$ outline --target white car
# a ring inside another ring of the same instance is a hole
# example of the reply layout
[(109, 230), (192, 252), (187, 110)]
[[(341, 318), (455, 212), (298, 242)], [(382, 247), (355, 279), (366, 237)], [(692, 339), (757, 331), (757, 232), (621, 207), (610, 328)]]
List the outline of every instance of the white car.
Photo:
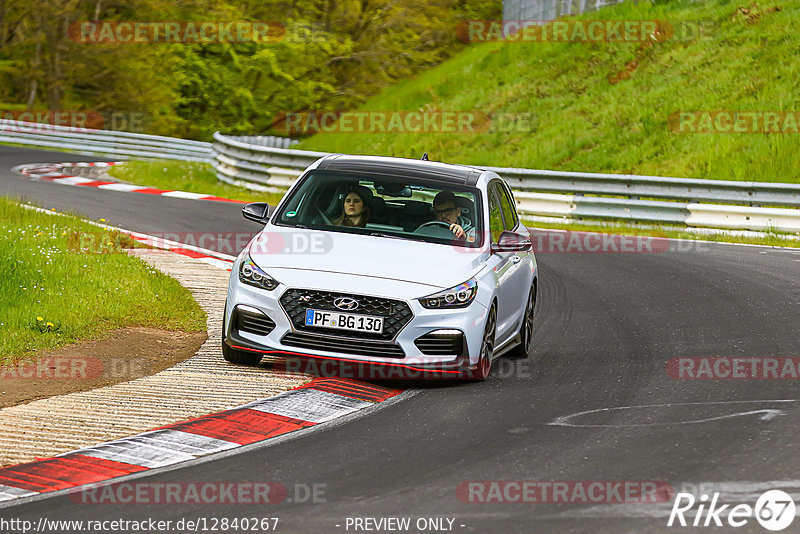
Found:
[(538, 271), (529, 232), (517, 217), (512, 191), (495, 172), (464, 166), (401, 158), (329, 155), (313, 163), (293, 185), (272, 213), (266, 204), (254, 203), (243, 206), (244, 218), (264, 224), (264, 228), (238, 256), (232, 267), (223, 324), (222, 347), (225, 360), (243, 364), (258, 364), (264, 355), (336, 362), (337, 369), (359, 369), (361, 378), (463, 378), (483, 380), (490, 374), (493, 359), (505, 353), (525, 358), (531, 349), (538, 280)]

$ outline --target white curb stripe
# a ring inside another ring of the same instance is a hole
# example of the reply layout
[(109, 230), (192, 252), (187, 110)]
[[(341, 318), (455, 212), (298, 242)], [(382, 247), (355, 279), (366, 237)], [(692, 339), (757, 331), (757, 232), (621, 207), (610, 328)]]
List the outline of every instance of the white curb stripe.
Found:
[(127, 184), (116, 183), (112, 184), (107, 184), (101, 185), (96, 188), (100, 189), (120, 191), (130, 192), (135, 190), (142, 189), (142, 186), (131, 184)]
[(204, 257), (202, 258), (196, 258), (197, 260), (219, 268), (231, 271), (232, 262), (211, 257)]
[(193, 455), (176, 451), (167, 450), (135, 441), (135, 437), (115, 441), (75, 451), (73, 453), (150, 468), (154, 468), (166, 466), (194, 459)]
[(68, 177), (62, 178), (53, 179), (52, 182), (64, 185), (79, 185), (84, 184), (90, 182), (96, 182), (96, 179), (92, 179), (80, 177)]
[(160, 194), (163, 196), (191, 199), (200, 199), (205, 198), (209, 196), (208, 194), (195, 193), (182, 191), (176, 191), (171, 191)]
[(375, 403), (308, 388), (290, 391), (244, 406), (251, 409), (315, 423), (321, 423), (357, 411)]
[(192, 455), (196, 457), (237, 447), (238, 444), (211, 437), (199, 435), (177, 430), (164, 429), (145, 433), (126, 439), (127, 442), (140, 443), (167, 451), (175, 451)]
[(4, 501), (11, 500), (21, 497), (38, 494), (35, 492), (18, 488), (7, 486), (0, 484), (0, 501)]

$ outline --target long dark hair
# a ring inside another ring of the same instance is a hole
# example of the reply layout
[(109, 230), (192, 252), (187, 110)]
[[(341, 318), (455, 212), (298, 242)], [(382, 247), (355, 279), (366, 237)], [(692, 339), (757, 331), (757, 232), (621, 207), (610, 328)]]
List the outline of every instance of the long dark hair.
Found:
[[(365, 193), (355, 187), (351, 187), (342, 194), (340, 206), (341, 214), (338, 218), (331, 222), (335, 225), (342, 226), (365, 227), (371, 215), (371, 210), (369, 202), (367, 200)], [(344, 207), (346, 197), (352, 193), (356, 194), (361, 200), (364, 208), (361, 214), (359, 224), (353, 224), (349, 217), (346, 214)]]

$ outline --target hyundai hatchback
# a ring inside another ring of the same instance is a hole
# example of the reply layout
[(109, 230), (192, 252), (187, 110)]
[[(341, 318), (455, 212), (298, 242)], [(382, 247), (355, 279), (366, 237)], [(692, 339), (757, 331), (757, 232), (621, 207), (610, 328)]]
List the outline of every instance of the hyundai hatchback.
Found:
[(462, 378), (484, 380), (491, 373), (492, 360), (506, 353), (525, 358), (531, 349), (539, 272), (528, 231), (519, 219), (511, 190), (496, 173), (476, 168), (428, 161), (386, 157), (331, 155), (316, 161), (300, 176), (273, 211), (263, 202), (243, 206), (244, 217), (265, 226), (238, 256), (232, 267), (223, 323), (222, 347), (225, 360), (243, 364), (258, 364), (264, 355), (330, 361), (340, 365), (380, 371), (366, 376), (394, 378)]

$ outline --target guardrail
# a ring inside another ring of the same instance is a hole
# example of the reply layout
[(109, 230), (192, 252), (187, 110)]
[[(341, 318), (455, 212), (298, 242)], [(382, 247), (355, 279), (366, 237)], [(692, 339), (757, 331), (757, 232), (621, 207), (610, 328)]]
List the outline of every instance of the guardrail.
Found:
[(213, 155), (211, 143), (160, 136), (135, 133), (70, 127), (55, 125), (7, 120), (0, 120), (0, 143), (15, 143), (33, 147), (65, 149), (85, 154), (97, 155), (123, 159), (134, 157), (169, 159), (211, 162)]
[[(502, 176), (514, 189), (519, 211), (525, 215), (574, 220), (608, 220), (766, 231), (800, 232), (800, 184), (707, 180), (649, 176), (567, 172), (513, 168), (486, 167)], [(214, 144), (160, 136), (103, 130), (93, 130), (7, 120), (0, 120), (0, 142), (14, 143), (37, 147), (65, 149), (81, 153), (125, 159), (129, 157), (157, 158), (211, 162), (220, 180), (238, 184), (244, 182), (264, 190), (282, 191), (291, 185), (308, 165), (329, 153), (289, 149), (296, 141), (269, 136), (232, 137), (214, 133)]]
[(291, 138), (275, 136), (256, 136), (250, 135), (248, 136), (227, 136), (227, 138), (247, 144), (261, 146), (287, 149), (296, 144), (300, 141)]
[(555, 20), (559, 16), (575, 15), (594, 10), (619, 3), (625, 0), (503, 0), (503, 21), (522, 21), (541, 24), (545, 21)]
[(247, 182), (257, 184), (266, 190), (279, 191), (288, 188), (306, 167), (327, 153), (281, 148), (250, 144), (231, 136), (225, 136), (217, 132), (214, 136), (214, 166), (219, 179), (228, 183)]
[[(515, 168), (483, 167), (501, 175), (514, 190), (519, 212), (528, 215), (566, 219), (617, 220), (638, 223), (674, 224), (690, 227), (708, 227), (765, 231), (800, 232), (800, 202), (800, 184), (711, 180), (649, 176), (567, 172)], [(251, 145), (216, 132), (214, 136), (214, 165), (221, 180), (232, 182), (252, 182), (270, 190), (282, 190), (290, 186), (306, 167), (327, 153)]]

